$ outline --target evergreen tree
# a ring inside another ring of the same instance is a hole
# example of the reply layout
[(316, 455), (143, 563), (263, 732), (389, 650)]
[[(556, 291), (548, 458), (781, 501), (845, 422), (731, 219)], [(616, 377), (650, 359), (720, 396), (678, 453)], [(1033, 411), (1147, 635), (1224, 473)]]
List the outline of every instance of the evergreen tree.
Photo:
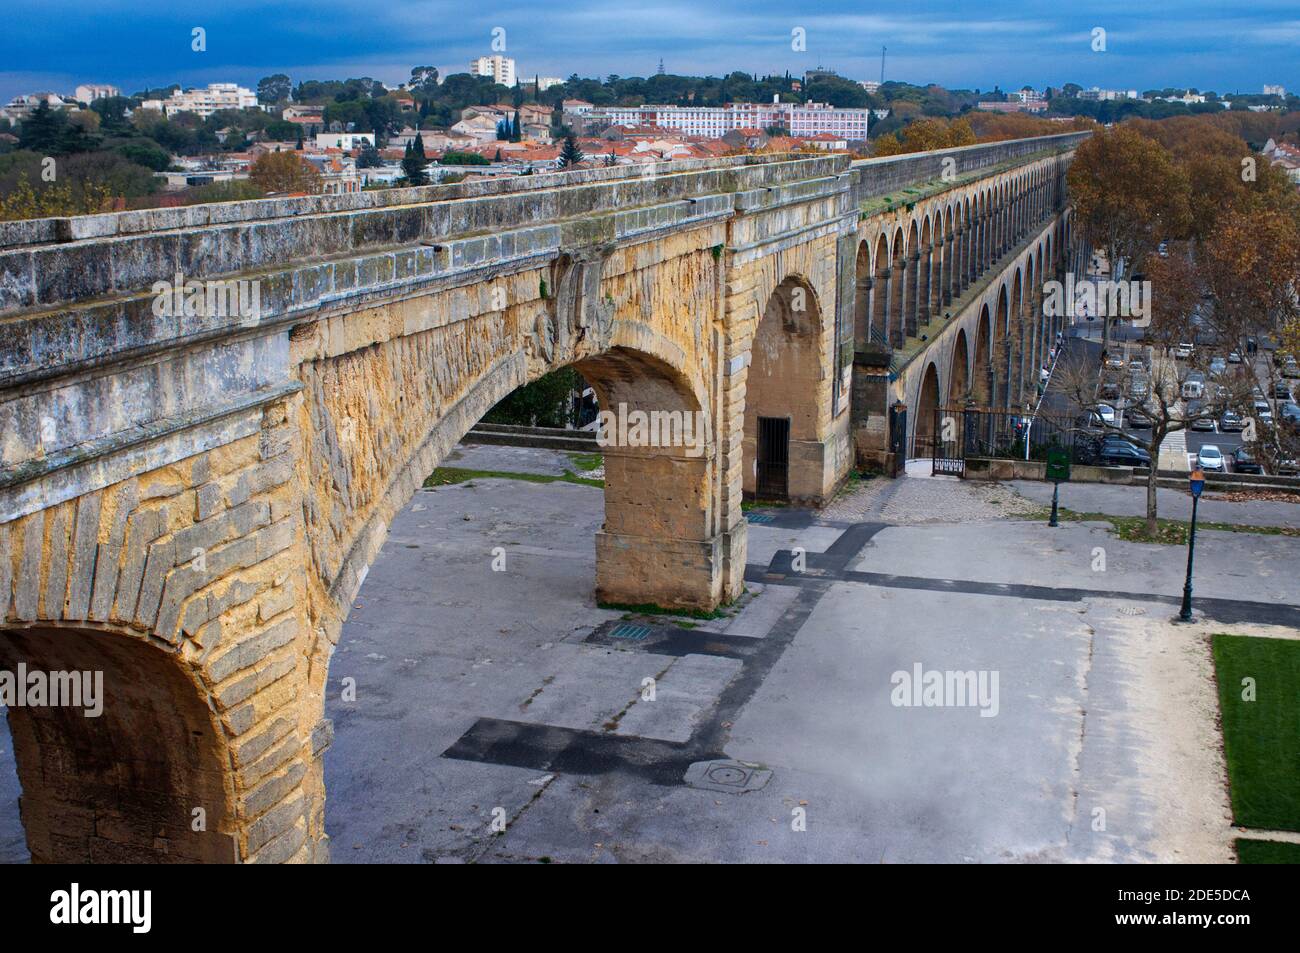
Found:
[(522, 137), (520, 120), (518, 111), (516, 111), (513, 118), (511, 129), (510, 141), (515, 142), (521, 141)]
[(585, 157), (578, 145), (574, 134), (570, 133), (565, 137), (560, 158), (560, 168), (574, 168), (584, 161)]
[(429, 184), (429, 178), (426, 170), (429, 163), (424, 153), (422, 138), (417, 132), (416, 138), (407, 144), (404, 157), (401, 164), (408, 185), (415, 186), (421, 186)]

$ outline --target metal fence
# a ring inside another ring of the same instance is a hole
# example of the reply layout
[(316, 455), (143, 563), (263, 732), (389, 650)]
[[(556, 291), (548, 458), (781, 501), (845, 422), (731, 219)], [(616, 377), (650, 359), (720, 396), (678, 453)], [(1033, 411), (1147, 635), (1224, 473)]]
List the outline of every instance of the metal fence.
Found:
[(918, 442), (923, 446), (928, 443), (932, 458), (932, 473), (939, 474), (963, 475), (967, 458), (984, 457), (1011, 459), (1046, 460), (1049, 450), (1063, 448), (1069, 451), (1073, 462), (1086, 463), (1096, 458), (1100, 437), (1068, 418), (977, 407), (941, 407), (934, 410), (930, 434), (918, 434)]

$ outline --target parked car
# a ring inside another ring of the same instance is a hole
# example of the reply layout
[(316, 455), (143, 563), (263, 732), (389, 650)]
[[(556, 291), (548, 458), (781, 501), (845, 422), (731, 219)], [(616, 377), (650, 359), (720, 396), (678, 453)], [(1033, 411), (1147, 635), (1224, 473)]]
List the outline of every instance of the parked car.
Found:
[(1195, 431), (1215, 431), (1215, 421), (1212, 416), (1198, 416), (1209, 412), (1202, 401), (1192, 401), (1187, 404), (1186, 411), (1186, 417), (1189, 421), (1188, 428)]
[(1281, 373), (1283, 377), (1292, 378), (1300, 378), (1300, 365), (1294, 357), (1287, 357), (1282, 363)]
[(1096, 413), (1104, 423), (1113, 426), (1117, 423), (1117, 417), (1115, 409), (1111, 406), (1107, 404), (1098, 404), (1096, 408)]
[(1271, 424), (1273, 420), (1270, 404), (1265, 400), (1256, 400), (1253, 405), (1255, 418), (1259, 424)]
[(1288, 402), (1279, 405), (1278, 412), (1278, 416), (1284, 421), (1293, 425), (1300, 425), (1300, 405), (1293, 402)]
[(1224, 410), (1221, 415), (1218, 422), (1218, 429), (1222, 432), (1241, 432), (1244, 428), (1244, 422), (1241, 416), (1233, 410)]
[(1128, 366), (1131, 373), (1138, 374), (1145, 374), (1146, 370), (1145, 362), (1139, 358), (1131, 358)]
[(1221, 472), (1225, 470), (1224, 458), (1219, 448), (1212, 444), (1206, 444), (1201, 447), (1197, 457), (1197, 464), (1200, 469)]
[(1208, 370), (1211, 375), (1217, 377), (1226, 371), (1227, 364), (1223, 357), (1215, 357), (1210, 362)]
[(1104, 399), (1115, 400), (1119, 399), (1120, 395), (1120, 388), (1117, 382), (1110, 381), (1103, 383), (1099, 389), (1099, 396)]
[(1264, 469), (1245, 446), (1237, 448), (1231, 455), (1232, 467), (1233, 472), (1241, 473), (1262, 474)]
[(1144, 400), (1148, 396), (1149, 390), (1148, 384), (1146, 378), (1135, 375), (1130, 381), (1129, 390), (1133, 399), (1139, 401)]
[(1175, 345), (1172, 351), (1172, 356), (1177, 359), (1187, 359), (1191, 357), (1195, 346), (1189, 342), (1180, 342)]
[(1291, 388), (1283, 381), (1279, 381), (1275, 383), (1273, 395), (1275, 399), (1286, 402), (1292, 402), (1294, 398)]
[(1105, 367), (1111, 369), (1121, 369), (1125, 366), (1122, 354), (1116, 353), (1110, 353), (1105, 360)]
[(1098, 455), (1098, 463), (1104, 466), (1117, 466), (1150, 467), (1150, 457), (1147, 451), (1128, 442), (1120, 440), (1108, 440), (1103, 442)]
[(1205, 388), (1205, 380), (1203, 375), (1199, 372), (1193, 372), (1187, 376), (1182, 385), (1182, 395), (1184, 399), (1198, 399), (1204, 396)]
[(1227, 357), (1228, 362), (1234, 364), (1238, 364), (1242, 362), (1241, 354), (1235, 350), (1230, 352)]

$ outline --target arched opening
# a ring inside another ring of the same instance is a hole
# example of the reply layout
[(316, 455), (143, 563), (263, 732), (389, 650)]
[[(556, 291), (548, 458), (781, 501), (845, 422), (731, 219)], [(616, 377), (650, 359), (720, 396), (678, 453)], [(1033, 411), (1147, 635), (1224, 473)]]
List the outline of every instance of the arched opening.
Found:
[(969, 397), (969, 379), (968, 368), (969, 358), (967, 341), (964, 329), (960, 329), (955, 341), (949, 377), (949, 387), (947, 403), (950, 406), (963, 406)]
[(975, 357), (972, 369), (971, 391), (974, 402), (983, 407), (991, 406), (992, 393), (990, 384), (992, 373), (991, 357), (992, 353), (991, 330), (991, 320), (987, 305), (982, 307), (977, 327), (976, 338)]
[(890, 292), (890, 303), (889, 307), (891, 328), (891, 344), (895, 347), (903, 347), (908, 329), (908, 316), (905, 309), (906, 299), (905, 288), (910, 277), (906, 264), (903, 230), (897, 229), (892, 244)]
[(813, 290), (802, 278), (788, 277), (772, 290), (753, 338), (745, 391), (745, 424), (742, 457), (747, 462), (743, 469), (743, 490), (749, 498), (820, 503), (835, 481), (822, 435), (823, 409), (830, 407), (829, 375), (824, 373), (820, 307)]
[(917, 403), (917, 415), (914, 430), (913, 457), (923, 457), (932, 454), (934, 447), (935, 425), (936, 412), (939, 405), (939, 383), (937, 371), (932, 361), (925, 371)]
[(955, 267), (959, 257), (955, 232), (954, 214), (952, 206), (948, 206), (944, 212), (944, 225), (943, 230), (946, 241), (943, 256), (943, 271), (941, 285), (940, 308), (948, 306), (956, 295), (955, 282)]
[(917, 223), (914, 219), (910, 224), (906, 243), (907, 255), (907, 280), (904, 284), (904, 299), (902, 307), (905, 318), (906, 336), (915, 337), (919, 335), (920, 305), (924, 267)]
[[(20, 812), (31, 860), (38, 863), (191, 863), (234, 862), (237, 858), (232, 805), (231, 758), (204, 690), (174, 648), (120, 631), (76, 626), (37, 624), (0, 630), (0, 670), (27, 675), (26, 704), (10, 704), (8, 722), (21, 791)], [(42, 681), (47, 688), (40, 705), (30, 692)]]
[(855, 350), (861, 350), (871, 343), (871, 292), (874, 282), (872, 277), (870, 247), (866, 241), (858, 243), (855, 268), (854, 317), (854, 334)]
[(1004, 281), (1000, 287), (994, 318), (993, 358), (995, 369), (992, 399), (995, 406), (1002, 407), (1009, 406), (1010, 398), (1009, 390), (1010, 348), (1009, 325), (1009, 305), (1007, 287)]
[(875, 269), (874, 282), (871, 294), (872, 326), (876, 336), (875, 340), (884, 346), (889, 346), (892, 341), (892, 334), (889, 305), (891, 294), (891, 258), (887, 236), (882, 233), (877, 240), (874, 258)]
[(934, 240), (930, 218), (927, 216), (923, 221), (920, 236), (918, 286), (918, 322), (929, 323), (932, 316), (933, 270), (935, 263)]
[(1009, 372), (1010, 376), (1009, 394), (1010, 406), (1019, 407), (1023, 399), (1024, 359), (1026, 344), (1026, 324), (1023, 305), (1023, 282), (1022, 273), (1018, 267), (1014, 275), (1011, 298), (1009, 302), (1010, 314), (1011, 351)]
[(713, 480), (715, 449), (712, 420), (681, 372), (656, 355), (626, 347), (615, 347), (573, 365), (596, 392), (603, 419), (604, 522), (596, 537), (596, 597), (606, 603), (652, 603), (667, 607), (713, 608), (721, 596), (722, 575), (715, 550), (719, 529), (714, 504)]

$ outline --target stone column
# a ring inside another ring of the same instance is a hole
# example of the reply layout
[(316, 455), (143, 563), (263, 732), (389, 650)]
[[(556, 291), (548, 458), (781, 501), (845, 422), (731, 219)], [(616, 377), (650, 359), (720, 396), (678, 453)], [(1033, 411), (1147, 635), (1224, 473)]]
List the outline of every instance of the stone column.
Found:
[(872, 342), (872, 324), (874, 317), (874, 279), (870, 276), (857, 279), (856, 287), (859, 298), (865, 301), (865, 316), (862, 328), (855, 328), (855, 350), (861, 350)]

